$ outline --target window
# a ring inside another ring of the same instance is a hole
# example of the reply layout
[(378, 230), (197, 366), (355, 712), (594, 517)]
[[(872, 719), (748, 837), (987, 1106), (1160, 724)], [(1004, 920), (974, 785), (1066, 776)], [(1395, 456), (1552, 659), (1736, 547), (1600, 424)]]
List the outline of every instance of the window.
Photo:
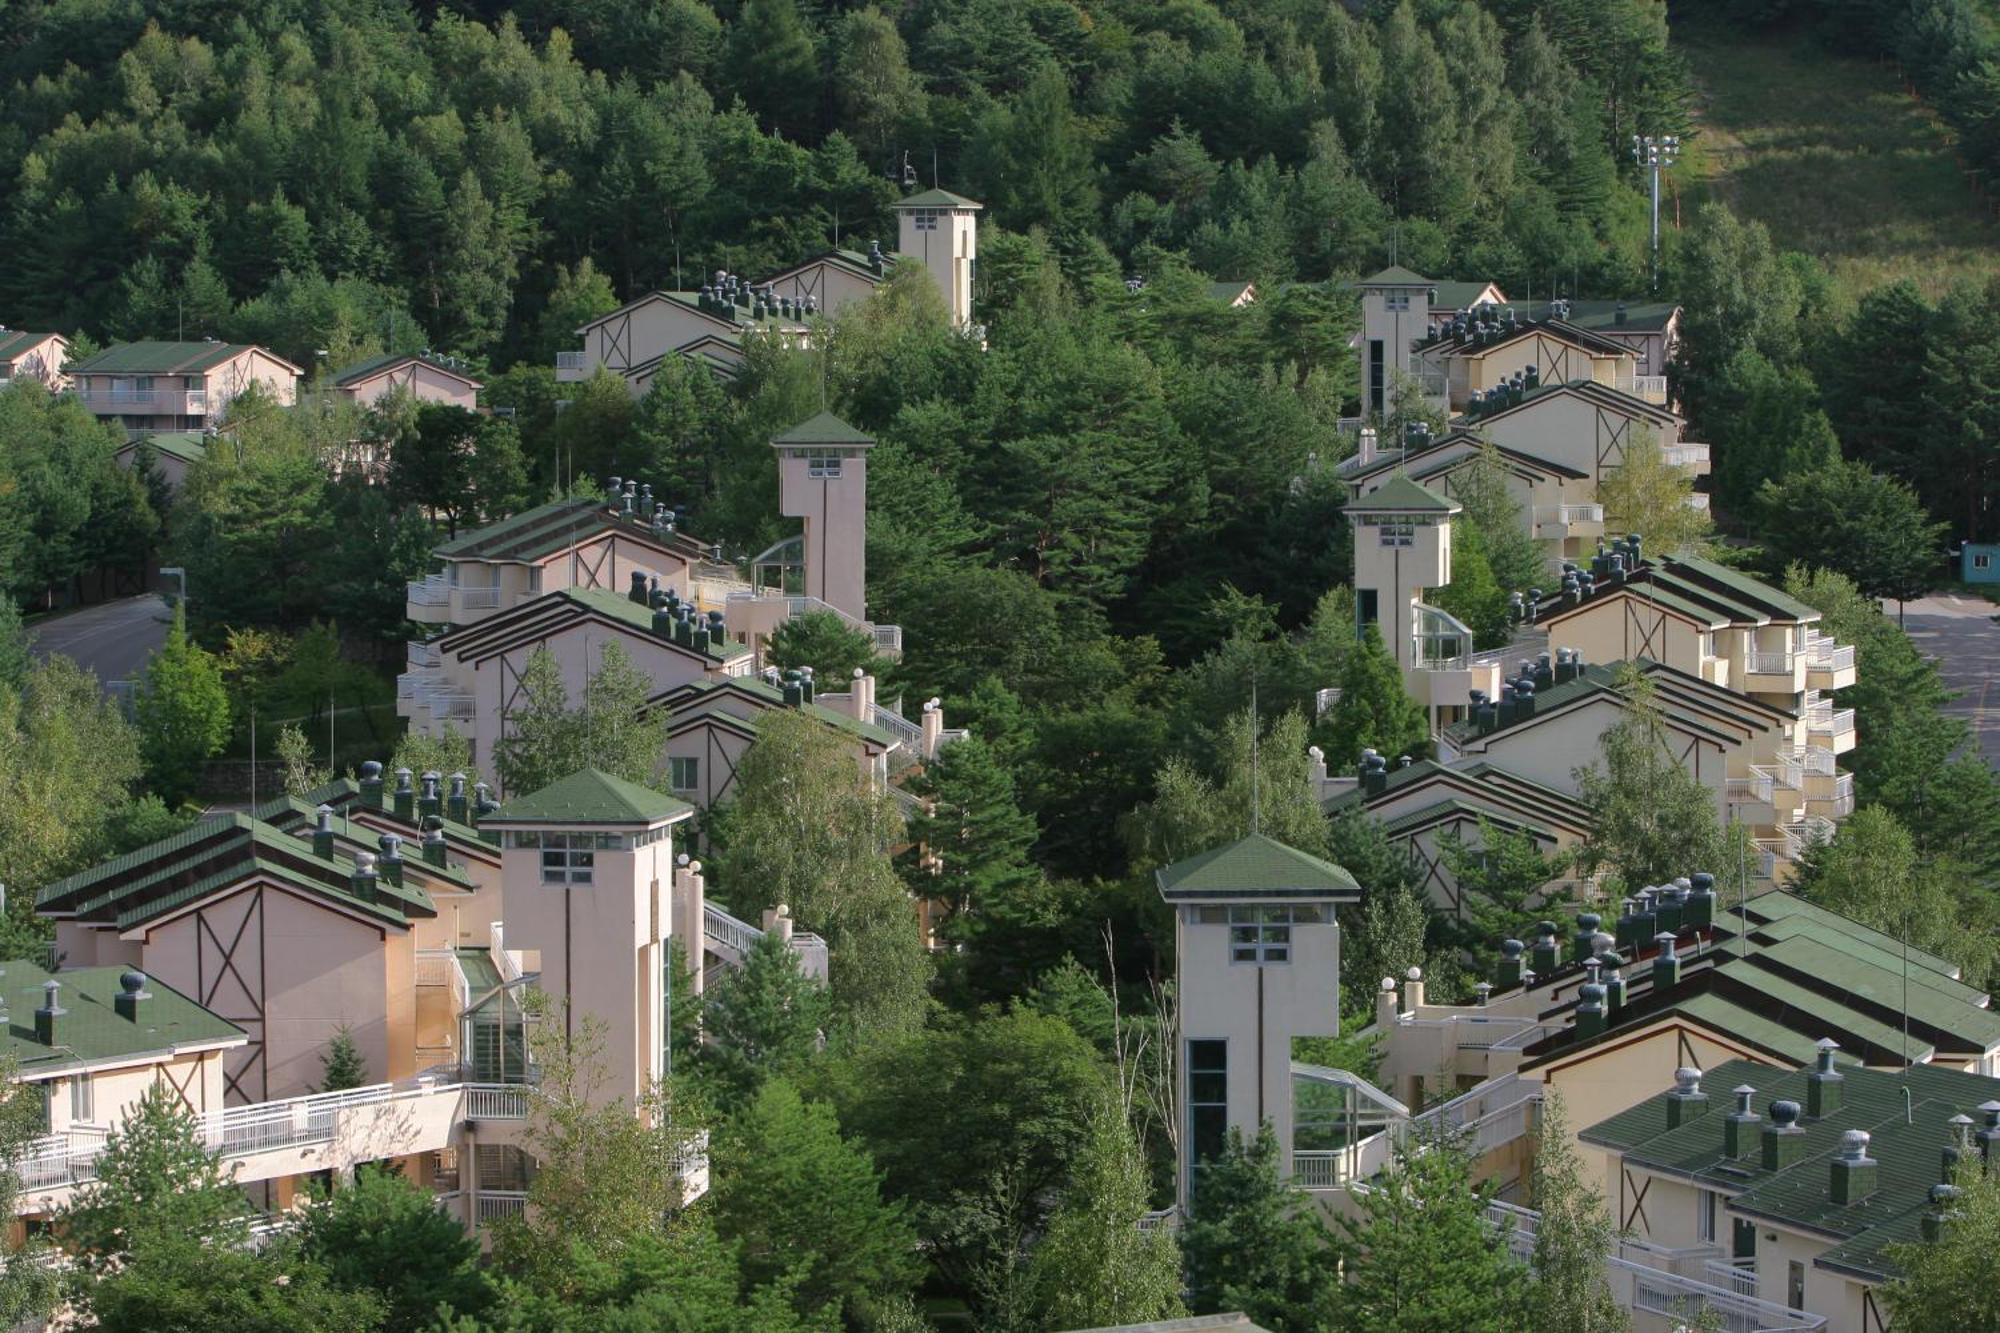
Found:
[(1717, 1210), (1717, 1195), (1714, 1191), (1700, 1190), (1697, 1194), (1697, 1240), (1706, 1243), (1715, 1242)]
[(1379, 622), (1379, 597), (1378, 590), (1370, 588), (1357, 590), (1356, 610), (1358, 626), (1362, 627)]
[(140, 376), (135, 378), (134, 385), (135, 389), (142, 391), (151, 391), (154, 386), (154, 378), (150, 376)]
[(1789, 1308), (1796, 1310), (1804, 1310), (1805, 1280), (1805, 1266), (1802, 1261), (1793, 1260), (1788, 1263), (1787, 1302)]
[(693, 791), (699, 786), (699, 759), (672, 757), (670, 761), (670, 789), (677, 791)]
[(1714, 657), (1715, 651), (1714, 631), (1703, 631), (1700, 636), (1700, 656), (1704, 658)]
[(839, 454), (808, 454), (808, 477), (816, 479), (838, 479), (841, 475), (842, 460)]
[(934, 209), (917, 209), (912, 211), (914, 229), (920, 231), (935, 231), (938, 227), (938, 222), (941, 215), (940, 210)]
[(93, 1078), (87, 1072), (78, 1074), (70, 1080), (71, 1105), (70, 1116), (72, 1123), (90, 1124), (94, 1118)]
[(1988, 570), (1991, 566), (1991, 554), (1974, 554), (1972, 563), (1975, 570)]
[(1380, 544), (1385, 547), (1408, 547), (1413, 545), (1414, 525), (1408, 522), (1385, 521), (1380, 527)]
[(1189, 1136), (1193, 1161), (1198, 1165), (1222, 1152), (1227, 1137), (1227, 1042), (1223, 1040), (1189, 1040), (1188, 1045), (1188, 1084)]
[(530, 593), (539, 594), (542, 590), (542, 576), (543, 572), (541, 566), (530, 566), (527, 572), (527, 586)]
[(1367, 399), (1363, 404), (1364, 416), (1369, 411), (1380, 407), (1385, 401), (1385, 353), (1383, 340), (1371, 338), (1368, 345), (1368, 372)]
[(1385, 292), (1385, 306), (1387, 310), (1394, 312), (1402, 312), (1409, 310), (1409, 296), (1407, 292), (1397, 291)]
[(517, 848), (540, 848), (541, 882), (548, 884), (587, 885), (593, 883), (594, 851), (624, 849), (631, 845), (630, 840), (619, 834), (565, 833), (529, 831), (510, 834), (511, 845)]
[(1202, 907), (1197, 918), (1203, 924), (1229, 924), (1231, 935), (1231, 961), (1280, 965), (1290, 961), (1292, 925), (1319, 924), (1331, 916), (1320, 904), (1275, 906), (1257, 905)]

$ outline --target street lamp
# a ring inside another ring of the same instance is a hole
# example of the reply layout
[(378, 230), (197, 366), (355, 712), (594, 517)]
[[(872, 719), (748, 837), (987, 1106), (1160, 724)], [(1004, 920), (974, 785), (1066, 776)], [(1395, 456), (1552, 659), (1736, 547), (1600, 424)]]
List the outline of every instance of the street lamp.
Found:
[(1632, 154), (1635, 162), (1650, 171), (1651, 205), (1652, 284), (1657, 291), (1658, 276), (1660, 179), (1662, 170), (1672, 168), (1678, 156), (1680, 140), (1676, 135), (1657, 136), (1633, 134), (1632, 139)]

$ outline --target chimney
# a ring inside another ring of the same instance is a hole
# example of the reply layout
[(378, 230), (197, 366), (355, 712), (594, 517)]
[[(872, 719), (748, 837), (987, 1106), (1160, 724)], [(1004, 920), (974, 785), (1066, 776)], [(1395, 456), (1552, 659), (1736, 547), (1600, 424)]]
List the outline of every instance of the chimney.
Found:
[(1984, 1117), (1985, 1124), (1976, 1132), (1982, 1158), (1989, 1172), (1995, 1166), (1996, 1144), (2000, 1144), (2000, 1100), (1989, 1100), (1977, 1108)]
[(1493, 988), (1492, 983), (1482, 980), (1474, 985), (1476, 1007), (1484, 1008), (1488, 1005)]
[(941, 699), (934, 697), (925, 702), (920, 719), (920, 745), (923, 757), (927, 760), (935, 758), (941, 746), (941, 737), (943, 729), (943, 719)]
[(1702, 1071), (1694, 1067), (1681, 1067), (1675, 1071), (1675, 1087), (1666, 1094), (1666, 1116), (1668, 1129), (1678, 1128), (1707, 1113), (1710, 1101), (1700, 1086)]
[(1604, 1001), (1605, 987), (1595, 981), (1583, 984), (1578, 991), (1578, 1002), (1575, 1010), (1574, 1033), (1578, 1039), (1588, 1039), (1602, 1034), (1606, 1026), (1606, 1018)]
[(1622, 300), (1615, 305), (1614, 320), (1617, 325), (1624, 325), (1627, 321), (1627, 306)]
[(1732, 1090), (1737, 1102), (1736, 1109), (1726, 1119), (1724, 1129), (1724, 1156), (1729, 1159), (1739, 1160), (1749, 1157), (1754, 1143), (1760, 1118), (1751, 1108), (1751, 1102), (1756, 1092), (1756, 1088), (1744, 1083)]
[(61, 983), (52, 977), (44, 983), (44, 1003), (34, 1013), (36, 1040), (44, 1045), (52, 1047), (57, 1045), (59, 1021), (67, 1012), (59, 1003), (59, 994)]
[(1390, 1031), (1395, 1023), (1398, 1011), (1398, 989), (1394, 978), (1385, 976), (1381, 979), (1376, 999), (1375, 1014), (1376, 1026), (1384, 1032)]
[(1423, 980), (1422, 970), (1419, 966), (1413, 965), (1407, 971), (1403, 991), (1403, 1003), (1405, 1011), (1414, 1014), (1425, 1004), (1425, 984)]
[(1920, 1221), (1920, 1235), (1925, 1242), (1939, 1241), (1957, 1217), (1956, 1205), (1960, 1191), (1957, 1186), (1947, 1183), (1940, 1183), (1932, 1187), (1929, 1193), (1929, 1204)]
[(135, 968), (122, 973), (120, 979), (121, 991), (114, 999), (114, 1010), (122, 1017), (134, 1023), (138, 1022), (144, 1009), (144, 1003), (153, 997), (145, 988), (146, 976)]
[(335, 836), (333, 826), (333, 810), (330, 805), (322, 804), (316, 810), (316, 823), (312, 836), (312, 847), (314, 855), (324, 859), (333, 859)]
[(428, 865), (441, 869), (447, 866), (447, 843), (442, 823), (435, 817), (425, 820), (421, 849), (423, 861)]
[(1830, 1198), (1835, 1204), (1845, 1206), (1863, 1201), (1876, 1192), (1878, 1181), (1878, 1167), (1876, 1161), (1867, 1155), (1870, 1139), (1869, 1132), (1859, 1129), (1851, 1129), (1842, 1133), (1840, 1155), (1832, 1161), (1830, 1169)]
[(363, 902), (376, 902), (378, 895), (378, 880), (375, 854), (362, 851), (356, 853), (350, 879), (350, 884), (353, 895)]
[(395, 833), (383, 833), (378, 838), (379, 855), (377, 864), (380, 874), (393, 886), (402, 887), (404, 863), (400, 850), (403, 839)]
[(1655, 942), (1660, 947), (1653, 964), (1653, 986), (1655, 993), (1677, 985), (1681, 977), (1681, 961), (1675, 952), (1675, 937), (1669, 933), (1663, 932), (1655, 936)]
[(1817, 1044), (1817, 1066), (1808, 1074), (1807, 1114), (1815, 1119), (1823, 1118), (1841, 1109), (1844, 1099), (1844, 1076), (1834, 1070), (1834, 1054), (1839, 1048), (1837, 1043), (1830, 1038), (1821, 1038)]
[(468, 823), (470, 813), (467, 794), (467, 775), (462, 772), (455, 772), (449, 776), (450, 785), (446, 810), (449, 818), (461, 824)]
[(1386, 760), (1373, 749), (1363, 749), (1359, 776), (1360, 786), (1364, 792), (1371, 795), (1383, 792), (1386, 788), (1388, 773)]
[(412, 771), (406, 767), (400, 767), (395, 770), (397, 784), (393, 793), (394, 812), (398, 818), (408, 821), (415, 821), (415, 793), (412, 783)]
[(441, 814), (443, 808), (440, 787), (442, 779), (437, 771), (426, 771), (422, 776), (422, 787), (417, 809), (421, 816), (427, 817)]
[(1606, 1011), (1607, 1023), (1616, 1018), (1626, 1005), (1628, 987), (1620, 971), (1615, 968), (1608, 975), (1605, 982), (1606, 994)]
[(1517, 939), (1505, 939), (1501, 945), (1501, 956), (1496, 967), (1495, 983), (1497, 988), (1506, 989), (1521, 984), (1523, 969), (1522, 954), (1525, 946)]
[(628, 592), (628, 599), (643, 606), (648, 604), (647, 576), (644, 571), (634, 570), (630, 572), (630, 580)]
[(473, 785), (474, 798), (469, 822), (476, 825), (478, 821), (498, 809), (498, 803), (492, 799), (490, 786), (481, 780)]
[(804, 699), (801, 676), (795, 668), (784, 672), (781, 678), (784, 705), (794, 707), (802, 706)]
[(1554, 972), (1559, 965), (1560, 951), (1556, 935), (1557, 928), (1555, 922), (1544, 920), (1537, 924), (1535, 941), (1530, 954), (1530, 965), (1537, 974), (1545, 976)]
[(1683, 891), (1674, 884), (1661, 887), (1655, 906), (1657, 931), (1678, 935), (1683, 920), (1684, 900)]
[(1709, 928), (1713, 922), (1714, 895), (1713, 890), (1714, 876), (1706, 873), (1695, 873), (1690, 880), (1691, 887), (1686, 897), (1683, 915), (1683, 926), (1697, 930)]
[(364, 762), (361, 767), (359, 784), (360, 798), (365, 807), (379, 810), (383, 808), (383, 766), (380, 761), (370, 760)]
[(1949, 1119), (1947, 1123), (1951, 1135), (1941, 1153), (1941, 1180), (1948, 1182), (1954, 1180), (1961, 1166), (1974, 1160), (1977, 1155), (1972, 1145), (1973, 1119), (1960, 1112)]
[(1805, 1144), (1805, 1130), (1798, 1124), (1801, 1108), (1797, 1102), (1785, 1099), (1772, 1101), (1769, 1109), (1770, 1121), (1762, 1131), (1761, 1165), (1766, 1172), (1782, 1171), (1801, 1160)]

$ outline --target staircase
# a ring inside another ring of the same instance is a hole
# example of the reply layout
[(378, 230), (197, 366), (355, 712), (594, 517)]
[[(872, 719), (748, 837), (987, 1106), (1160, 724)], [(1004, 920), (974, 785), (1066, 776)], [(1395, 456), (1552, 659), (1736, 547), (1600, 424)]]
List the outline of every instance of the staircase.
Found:
[[(712, 903), (704, 903), (704, 943), (707, 951), (728, 967), (741, 966), (749, 950), (767, 932), (735, 917)], [(827, 945), (822, 938), (812, 933), (794, 931), (789, 942), (805, 973), (824, 983), (828, 975)]]

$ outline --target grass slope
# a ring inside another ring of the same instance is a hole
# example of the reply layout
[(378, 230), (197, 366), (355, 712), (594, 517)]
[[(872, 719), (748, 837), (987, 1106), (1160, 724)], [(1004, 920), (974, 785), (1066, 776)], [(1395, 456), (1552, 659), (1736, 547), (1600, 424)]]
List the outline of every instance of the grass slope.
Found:
[(1700, 132), (1683, 165), (1684, 209), (1702, 197), (1719, 197), (1743, 217), (1764, 221), (1778, 245), (1821, 257), (1848, 296), (1905, 276), (1934, 296), (1958, 278), (1989, 276), (2000, 253), (2000, 228), (1983, 216), (1951, 153), (1945, 130), (1923, 105), (1906, 95), (1890, 67), (1832, 56), (1805, 37), (1782, 35), (1754, 38), (1691, 26), (1674, 34), (1692, 64), (1701, 89)]

